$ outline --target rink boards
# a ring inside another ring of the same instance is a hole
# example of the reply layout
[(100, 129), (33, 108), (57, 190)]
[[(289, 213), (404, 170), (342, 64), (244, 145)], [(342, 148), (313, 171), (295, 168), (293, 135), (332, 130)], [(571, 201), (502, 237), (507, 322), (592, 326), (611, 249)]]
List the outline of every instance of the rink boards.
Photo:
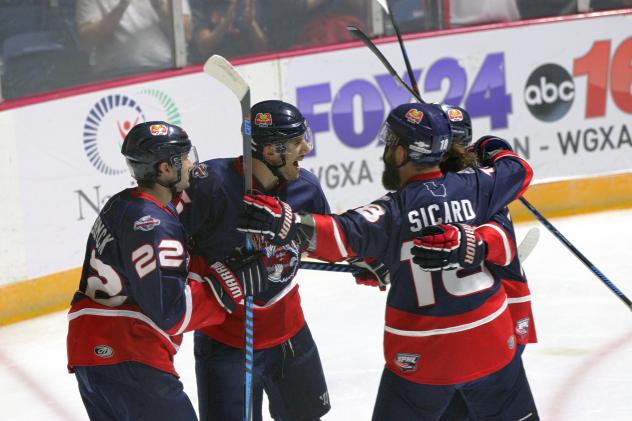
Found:
[[(632, 95), (629, 88), (632, 81), (632, 13), (610, 13), (563, 20), (549, 20), (490, 27), (476, 31), (463, 30), (410, 36), (406, 41), (425, 101), (459, 104), (472, 112), (475, 138), (489, 132), (505, 138), (535, 167), (535, 183), (525, 195), (546, 217), (632, 206)], [(0, 325), (66, 306), (78, 280), (78, 269), (83, 257), (86, 238), (101, 206), (116, 192), (132, 184), (119, 150), (125, 131), (137, 121), (163, 119), (186, 128), (203, 159), (240, 154), (239, 105), (228, 90), (194, 68), (153, 80), (107, 86), (41, 102), (0, 105), (0, 126), (3, 136), (0, 152), (4, 158), (0, 173), (3, 183), (4, 205), (0, 213)], [(254, 101), (276, 97), (295, 103), (304, 112), (315, 135), (315, 150), (302, 163), (319, 177), (333, 210), (339, 211), (364, 204), (381, 195), (381, 146), (376, 139), (380, 125), (392, 106), (411, 100), (407, 92), (396, 85), (371, 52), (355, 43), (342, 46), (256, 58), (238, 66), (250, 83)], [(393, 39), (384, 39), (378, 45), (393, 65), (404, 73), (399, 50)], [(516, 221), (529, 217), (520, 205), (511, 207)]]

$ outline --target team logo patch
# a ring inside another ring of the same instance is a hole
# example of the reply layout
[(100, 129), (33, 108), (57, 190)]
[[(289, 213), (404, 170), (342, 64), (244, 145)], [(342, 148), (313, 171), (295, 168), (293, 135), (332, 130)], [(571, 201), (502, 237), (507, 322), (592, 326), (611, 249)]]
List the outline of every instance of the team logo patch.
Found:
[(531, 318), (528, 317), (521, 319), (516, 322), (515, 333), (522, 339), (523, 339), (527, 336), (529, 329), (530, 323), (530, 319)]
[(448, 117), (450, 121), (463, 121), (463, 114), (460, 110), (456, 109), (449, 109), (448, 112)]
[(110, 358), (113, 356), (114, 352), (112, 348), (108, 346), (104, 345), (99, 345), (94, 347), (94, 352), (97, 357), (104, 358)]
[(255, 117), (255, 125), (259, 126), (260, 127), (268, 127), (272, 125), (273, 124), (271, 114), (269, 113), (257, 113)]
[(191, 173), (193, 177), (202, 179), (207, 177), (208, 175), (208, 169), (206, 164), (202, 163), (200, 163)]
[(419, 124), (421, 121), (424, 115), (422, 111), (412, 108), (405, 115), (406, 120), (413, 124)]
[(168, 131), (167, 126), (160, 124), (158, 125), (151, 125), (150, 128), (150, 132), (153, 136), (164, 135), (162, 136), (167, 135)]
[(397, 353), (394, 361), (395, 365), (399, 367), (401, 372), (409, 372), (417, 370), (417, 364), (419, 360), (420, 356), (419, 354), (403, 353)]
[(299, 253), (297, 247), (292, 243), (291, 243), (282, 247), (277, 247), (269, 246), (265, 248), (267, 260), (265, 265), (267, 269), (270, 282), (279, 283), (289, 283), (294, 277), (298, 269), (299, 261)]
[(146, 215), (134, 222), (134, 230), (137, 231), (139, 230), (144, 231), (150, 231), (154, 229), (154, 227), (160, 225), (161, 221), (158, 219), (154, 218), (149, 215)]
[(428, 191), (430, 191), (433, 196), (438, 197), (446, 197), (447, 193), (445, 185), (441, 184), (437, 184), (436, 182), (432, 181), (424, 183), (424, 185)]

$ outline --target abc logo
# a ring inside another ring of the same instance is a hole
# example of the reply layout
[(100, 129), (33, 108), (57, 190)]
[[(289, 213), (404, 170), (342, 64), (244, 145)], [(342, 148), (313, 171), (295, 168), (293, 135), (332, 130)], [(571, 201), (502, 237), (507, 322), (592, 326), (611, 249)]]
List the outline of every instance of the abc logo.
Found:
[(546, 64), (537, 68), (529, 77), (525, 88), (524, 97), (526, 105), (533, 116), (542, 121), (551, 122), (556, 121), (564, 117), (572, 105), (575, 94), (575, 89), (573, 81), (570, 74), (561, 66), (554, 64)]

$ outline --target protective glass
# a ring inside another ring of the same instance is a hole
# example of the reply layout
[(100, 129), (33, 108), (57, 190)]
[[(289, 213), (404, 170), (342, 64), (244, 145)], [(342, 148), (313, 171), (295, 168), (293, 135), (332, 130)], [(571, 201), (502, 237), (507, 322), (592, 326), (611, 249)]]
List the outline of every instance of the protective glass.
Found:
[(387, 121), (382, 126), (379, 133), (378, 138), (381, 142), (383, 142), (386, 146), (390, 146), (395, 144), (399, 141), (399, 137), (393, 132)]
[(307, 153), (313, 149), (313, 134), (310, 128), (308, 126), (306, 130), (302, 136), (298, 136), (290, 139), (282, 143), (277, 143), (275, 146), (278, 153), (298, 154), (301, 148), (303, 148), (304, 143), (308, 149)]
[(197, 152), (196, 147), (192, 145), (189, 151), (179, 156), (174, 157), (170, 160), (173, 168), (178, 169), (182, 168), (182, 162), (189, 161), (192, 165), (192, 169), (195, 169), (199, 165), (199, 161)]

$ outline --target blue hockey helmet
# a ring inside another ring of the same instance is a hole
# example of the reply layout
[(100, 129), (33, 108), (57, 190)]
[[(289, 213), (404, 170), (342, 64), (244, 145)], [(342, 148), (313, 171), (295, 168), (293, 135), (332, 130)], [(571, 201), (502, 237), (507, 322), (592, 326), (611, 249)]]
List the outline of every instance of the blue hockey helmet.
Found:
[(179, 171), (182, 167), (182, 156), (188, 153), (195, 166), (197, 162), (197, 153), (186, 132), (178, 126), (161, 121), (151, 121), (138, 124), (129, 131), (123, 142), (121, 152), (125, 157), (132, 177), (141, 182), (154, 182), (158, 176), (157, 169), (157, 163), (167, 162), (175, 169)]
[(452, 139), (450, 127), (446, 116), (441, 109), (431, 104), (412, 103), (400, 105), (391, 111), (382, 127), (379, 137), (386, 145), (399, 144), (408, 148), (408, 160), (418, 164), (432, 165), (440, 163), (445, 153), (450, 147)]
[(294, 105), (278, 100), (267, 100), (255, 104), (251, 109), (253, 148), (253, 152), (260, 152), (265, 144), (282, 144), (286, 141), (300, 136), (304, 136), (305, 141), (311, 146), (312, 137), (311, 132), (303, 115)]

